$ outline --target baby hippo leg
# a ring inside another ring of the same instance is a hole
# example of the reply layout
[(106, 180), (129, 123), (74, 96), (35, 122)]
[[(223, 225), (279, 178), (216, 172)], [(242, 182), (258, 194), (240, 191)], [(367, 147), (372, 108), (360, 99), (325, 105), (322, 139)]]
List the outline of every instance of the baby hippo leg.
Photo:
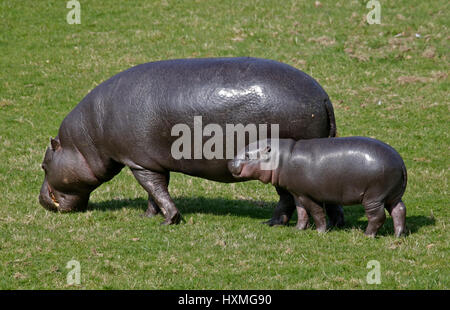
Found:
[(394, 226), (395, 236), (398, 237), (405, 233), (406, 208), (403, 202), (400, 200), (399, 202), (393, 205), (387, 206), (386, 208), (392, 217)]
[(317, 231), (320, 232), (325, 232), (327, 228), (326, 221), (326, 217), (325, 212), (322, 206), (318, 204), (314, 201), (307, 197), (303, 196), (299, 197), (298, 198), (299, 202), (303, 205), (307, 212), (312, 216), (316, 226)]
[(309, 217), (307, 212), (305, 208), (300, 202), (297, 198), (295, 198), (295, 202), (297, 210), (298, 219), (297, 222), (296, 229), (303, 230), (305, 230), (308, 226), (309, 221)]
[(378, 230), (383, 224), (385, 221), (386, 217), (384, 207), (384, 203), (380, 202), (374, 202), (366, 203), (368, 202), (363, 202), (363, 204), (365, 208), (365, 212), (368, 219), (368, 225), (366, 229), (365, 234), (370, 237), (375, 237), (376, 234)]

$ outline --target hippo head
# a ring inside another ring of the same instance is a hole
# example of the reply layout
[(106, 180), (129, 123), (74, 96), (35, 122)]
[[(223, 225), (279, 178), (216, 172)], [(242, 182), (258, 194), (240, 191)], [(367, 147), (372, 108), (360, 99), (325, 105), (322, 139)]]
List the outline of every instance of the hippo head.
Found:
[(58, 138), (51, 139), (51, 147), (47, 148), (42, 165), (45, 175), (44, 181), (40, 191), (39, 200), (40, 204), (48, 210), (65, 212), (74, 211), (81, 211), (86, 210), (90, 194), (97, 186), (98, 182), (81, 154), (76, 150), (62, 147)]
[(266, 140), (262, 140), (251, 143), (238, 153), (236, 157), (228, 162), (228, 169), (236, 179), (261, 180), (264, 184), (272, 181), (273, 172), (278, 168), (278, 144), (274, 145), (270, 139)]

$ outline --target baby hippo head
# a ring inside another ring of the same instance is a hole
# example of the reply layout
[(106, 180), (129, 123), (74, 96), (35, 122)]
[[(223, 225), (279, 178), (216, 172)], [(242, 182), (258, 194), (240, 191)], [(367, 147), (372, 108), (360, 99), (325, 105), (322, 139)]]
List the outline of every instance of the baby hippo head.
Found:
[(241, 150), (234, 159), (228, 162), (228, 169), (236, 179), (258, 180), (267, 183), (272, 181), (272, 173), (278, 166), (278, 143), (272, 139), (261, 140), (251, 143)]
[(81, 211), (86, 209), (91, 191), (96, 187), (96, 181), (88, 169), (87, 165), (79, 152), (66, 149), (61, 146), (58, 138), (51, 140), (51, 147), (47, 148), (42, 166), (45, 173), (44, 181), (40, 190), (39, 201), (42, 206), (51, 211), (69, 212), (70, 211)]

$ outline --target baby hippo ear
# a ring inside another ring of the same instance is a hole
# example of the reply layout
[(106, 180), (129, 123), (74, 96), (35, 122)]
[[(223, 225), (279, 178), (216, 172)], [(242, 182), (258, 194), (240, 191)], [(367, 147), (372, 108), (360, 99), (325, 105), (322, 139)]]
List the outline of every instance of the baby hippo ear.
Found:
[(60, 143), (58, 138), (53, 139), (52, 137), (50, 140), (51, 147), (53, 151), (55, 151), (59, 149), (60, 147)]

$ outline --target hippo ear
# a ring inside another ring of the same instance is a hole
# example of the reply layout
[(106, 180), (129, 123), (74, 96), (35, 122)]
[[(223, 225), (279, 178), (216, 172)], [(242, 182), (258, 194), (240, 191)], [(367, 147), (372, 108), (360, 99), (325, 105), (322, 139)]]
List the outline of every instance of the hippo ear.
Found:
[(55, 139), (51, 138), (50, 141), (52, 150), (55, 151), (59, 149), (60, 147), (60, 143), (58, 139), (57, 138)]

